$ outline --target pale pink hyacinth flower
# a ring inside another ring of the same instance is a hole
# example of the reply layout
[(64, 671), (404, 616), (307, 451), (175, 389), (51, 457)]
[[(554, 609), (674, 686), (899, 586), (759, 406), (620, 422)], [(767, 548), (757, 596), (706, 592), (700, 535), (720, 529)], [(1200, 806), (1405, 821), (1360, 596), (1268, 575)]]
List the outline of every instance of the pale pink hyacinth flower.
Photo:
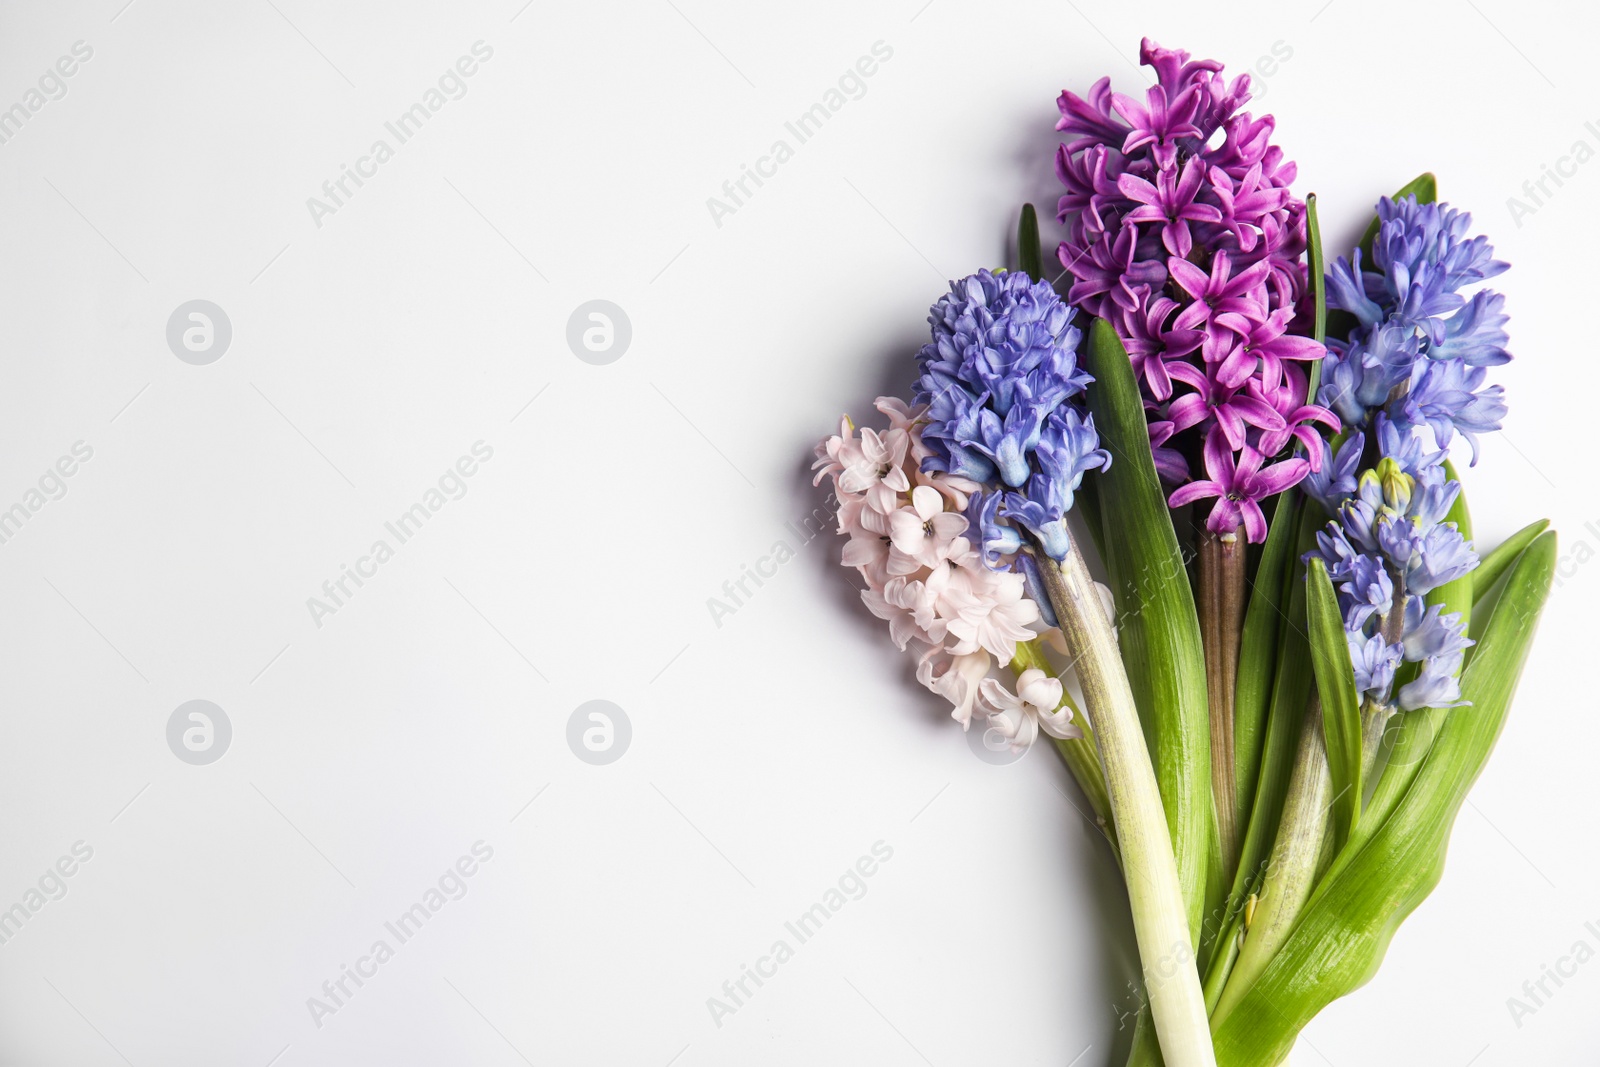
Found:
[(888, 570), (895, 574), (910, 574), (920, 567), (935, 568), (950, 558), (956, 541), (968, 528), (968, 520), (961, 514), (945, 510), (945, 498), (936, 490), (924, 484), (912, 488), (910, 505), (896, 509), (889, 517), (891, 543), (899, 556), (890, 560)]
[(1071, 709), (1063, 705), (1063, 687), (1061, 681), (1036, 668), (1030, 668), (1017, 676), (1015, 694), (994, 679), (985, 679), (980, 685), (980, 701), (991, 709), (987, 727), (1006, 740), (1014, 751), (1032, 746), (1041, 731), (1053, 737), (1065, 739), (1083, 736), (1083, 732), (1071, 723)]
[[(860, 430), (846, 417), (838, 434), (817, 445), (816, 482), (832, 477), (839, 504), (838, 531), (849, 537), (840, 562), (858, 570), (866, 584), (861, 598), (872, 613), (889, 624), (891, 640), (903, 651), (918, 645), (918, 682), (952, 704), (952, 717), (968, 729), (975, 714), (1015, 749), (1028, 746), (1041, 732), (1058, 737), (1082, 736), (1072, 724), (1060, 681), (1035, 668), (1022, 673), (1014, 690), (990, 672), (1015, 658), (1018, 643), (1034, 639), (1042, 614), (1019, 573), (986, 567), (969, 538), (965, 509), (970, 495), (983, 487), (967, 478), (919, 469), (930, 452), (921, 437), (921, 408), (887, 396), (874, 405), (890, 422), (887, 431)], [(1041, 632), (1053, 647), (1061, 648), (1059, 631), (1050, 628)]]
[(841, 441), (836, 457), (841, 469), (836, 479), (840, 493), (865, 494), (868, 503), (876, 511), (887, 513), (894, 509), (898, 494), (911, 490), (911, 482), (904, 467), (911, 436), (906, 431), (892, 428), (881, 434), (868, 428), (862, 430), (860, 438), (851, 437)]

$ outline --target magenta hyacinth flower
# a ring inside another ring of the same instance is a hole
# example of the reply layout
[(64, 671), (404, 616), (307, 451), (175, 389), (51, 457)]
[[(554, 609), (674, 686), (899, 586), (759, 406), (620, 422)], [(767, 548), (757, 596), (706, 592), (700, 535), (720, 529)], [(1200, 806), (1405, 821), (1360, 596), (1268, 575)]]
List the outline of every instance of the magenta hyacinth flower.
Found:
[[(1216, 496), (1208, 527), (1224, 534), (1243, 524), (1250, 541), (1264, 535), (1257, 501), (1285, 478), (1321, 467), (1324, 427), (1337, 430), (1339, 420), (1305, 394), (1307, 378), (1297, 364), (1324, 358), (1324, 346), (1309, 336), (1306, 205), (1289, 190), (1297, 170), (1271, 142), (1274, 122), (1240, 110), (1249, 100), (1249, 77), (1224, 80), (1221, 64), (1143, 42), (1140, 61), (1154, 70), (1158, 82), (1139, 99), (1112, 92), (1109, 79), (1100, 79), (1085, 97), (1063, 92), (1057, 128), (1071, 137), (1057, 152), (1057, 173), (1065, 188), (1057, 215), (1070, 229), (1058, 255), (1071, 280), (1069, 300), (1113, 325), (1126, 347), (1143, 392), (1158, 472), (1180, 491), (1201, 454), (1214, 484), (1222, 484), (1211, 451), (1225, 446), (1234, 480), (1226, 493), (1173, 493), (1171, 505)], [(1271, 462), (1289, 448), (1302, 452), (1301, 462)], [(1262, 494), (1233, 502), (1230, 492)]]
[(1160, 171), (1155, 185), (1132, 174), (1122, 174), (1117, 181), (1118, 190), (1127, 197), (1142, 204), (1124, 217), (1126, 223), (1156, 222), (1163, 223), (1161, 233), (1164, 246), (1174, 257), (1187, 257), (1194, 246), (1189, 222), (1222, 222), (1222, 212), (1214, 205), (1196, 202), (1205, 174), (1205, 167), (1199, 159), (1191, 159), (1182, 170), (1168, 169)]
[(1170, 502), (1174, 507), (1213, 497), (1218, 499), (1207, 521), (1207, 529), (1226, 537), (1242, 524), (1248, 540), (1254, 542), (1264, 541), (1267, 533), (1267, 522), (1258, 501), (1274, 495), (1298, 483), (1310, 469), (1308, 461), (1298, 457), (1263, 467), (1265, 457), (1247, 444), (1241, 449), (1237, 459), (1218, 427), (1211, 432), (1205, 444), (1204, 457), (1208, 479), (1189, 482), (1174, 492)]

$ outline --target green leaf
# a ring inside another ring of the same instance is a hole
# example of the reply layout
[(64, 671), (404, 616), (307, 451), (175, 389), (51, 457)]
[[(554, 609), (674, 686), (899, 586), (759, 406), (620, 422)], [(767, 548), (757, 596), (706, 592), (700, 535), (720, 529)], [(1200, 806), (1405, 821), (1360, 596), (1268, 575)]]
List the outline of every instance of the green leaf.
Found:
[(1019, 270), (1027, 274), (1036, 281), (1044, 280), (1040, 233), (1035, 209), (1031, 202), (1023, 205), (1019, 221), (1017, 244)]
[(1301, 512), (1299, 493), (1289, 490), (1279, 495), (1254, 577), (1242, 631), (1234, 703), (1235, 777), (1237, 785), (1241, 829), (1253, 807), (1275, 675), (1280, 627), (1286, 614), (1293, 560), (1292, 551)]
[(1087, 397), (1102, 444), (1114, 457), (1110, 469), (1095, 477), (1104, 539), (1104, 557), (1117, 614), (1121, 652), (1154, 763), (1193, 936), (1198, 937), (1204, 904), (1214, 820), (1210, 784), (1208, 707), (1199, 623), (1185, 565), (1153, 460), (1142, 400), (1129, 358), (1112, 326), (1098, 319), (1089, 327), (1085, 366), (1095, 378)]
[(1355, 687), (1354, 672), (1336, 594), (1322, 559), (1313, 557), (1308, 566), (1307, 611), (1311, 654), (1322, 711), (1323, 728), (1333, 793), (1330, 806), (1333, 826), (1333, 847), (1336, 855), (1359, 820), (1361, 796), (1362, 737), (1359, 695)]
[(1529, 544), (1549, 526), (1549, 519), (1541, 519), (1519, 530), (1486, 555), (1481, 556), (1480, 563), (1473, 573), (1474, 601), (1481, 599)]
[[(1327, 334), (1326, 273), (1317, 207), (1317, 198), (1314, 193), (1307, 196), (1308, 268), (1314, 311), (1312, 338), (1319, 342), (1325, 341)], [(1313, 403), (1320, 381), (1322, 360), (1312, 360), (1309, 369), (1306, 403)]]
[(1315, 892), (1290, 937), (1234, 1011), (1214, 1028), (1215, 1045), (1219, 1067), (1276, 1067), (1288, 1053), (1299, 1031), (1328, 1003), (1365, 983), (1376, 972), (1396, 928), (1438, 884), (1454, 819), (1493, 748), (1507, 714), (1554, 576), (1557, 548), (1553, 531), (1539, 535), (1515, 562), (1474, 657), (1462, 677), (1462, 695), (1471, 705), (1451, 709), (1415, 780), (1395, 812), (1347, 864), (1332, 871)]

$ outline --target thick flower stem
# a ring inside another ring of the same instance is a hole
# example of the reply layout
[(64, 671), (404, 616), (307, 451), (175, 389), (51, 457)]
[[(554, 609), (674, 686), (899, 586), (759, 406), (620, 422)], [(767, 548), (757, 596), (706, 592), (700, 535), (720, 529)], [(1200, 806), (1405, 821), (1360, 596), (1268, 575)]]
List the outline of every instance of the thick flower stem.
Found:
[(1058, 567), (1042, 560), (1041, 571), (1075, 666), (1096, 732), (1099, 754), (1119, 843), (1148, 1001), (1166, 1067), (1216, 1067), (1184, 900), (1157, 781), (1112, 625), (1079, 551), (1072, 551)]
[(1243, 818), (1238, 810), (1234, 735), (1235, 691), (1246, 600), (1246, 542), (1242, 526), (1221, 536), (1206, 528), (1198, 539), (1198, 611), (1206, 665), (1209, 712), (1211, 778), (1225, 877), (1231, 880), (1239, 858), (1239, 831)]
[(1321, 703), (1315, 693), (1310, 697), (1276, 839), (1254, 913), (1247, 926), (1244, 943), (1212, 1017), (1214, 1027), (1232, 1011), (1286, 940), (1300, 911), (1314, 888), (1316, 872), (1328, 827), (1328, 813), (1332, 787), (1324, 740)]
[[(1371, 795), (1380, 754), (1388, 725), (1394, 710), (1392, 706), (1367, 699), (1361, 709), (1362, 735), (1362, 782), (1364, 794)], [(1366, 813), (1366, 797), (1363, 795), (1362, 814)]]

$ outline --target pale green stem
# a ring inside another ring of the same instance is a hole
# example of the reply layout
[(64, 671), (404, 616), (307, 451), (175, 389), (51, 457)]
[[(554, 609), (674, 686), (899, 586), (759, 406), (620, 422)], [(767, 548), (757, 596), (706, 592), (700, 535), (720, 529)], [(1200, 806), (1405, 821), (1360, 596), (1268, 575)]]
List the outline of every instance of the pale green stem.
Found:
[(1394, 710), (1392, 706), (1375, 702), (1369, 699), (1362, 705), (1362, 774), (1361, 779), (1364, 795), (1361, 811), (1364, 816), (1366, 810), (1366, 797), (1372, 794), (1381, 749), (1387, 727)]
[(1324, 740), (1320, 699), (1314, 694), (1310, 698), (1288, 787), (1278, 833), (1258, 899), (1236, 962), (1212, 1017), (1214, 1026), (1220, 1023), (1245, 995), (1287, 938), (1294, 922), (1315, 885), (1315, 875), (1327, 828), (1332, 787)]
[(1099, 754), (1119, 843), (1147, 997), (1166, 1067), (1215, 1067), (1215, 1059), (1174, 852), (1152, 762), (1111, 623), (1079, 551), (1073, 551), (1058, 567), (1041, 559), (1041, 571), (1074, 662), (1097, 737)]

